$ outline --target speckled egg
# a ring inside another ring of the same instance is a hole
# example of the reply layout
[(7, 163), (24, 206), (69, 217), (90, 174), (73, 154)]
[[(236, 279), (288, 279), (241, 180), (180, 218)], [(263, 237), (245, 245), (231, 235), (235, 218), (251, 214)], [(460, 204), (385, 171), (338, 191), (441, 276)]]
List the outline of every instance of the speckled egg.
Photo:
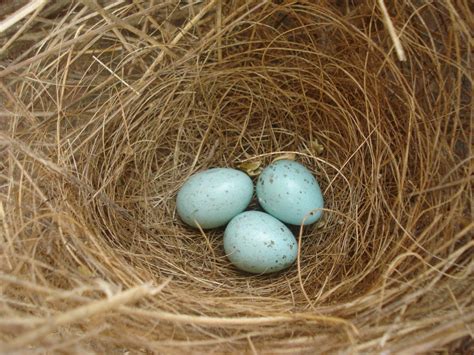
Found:
[(252, 273), (262, 274), (279, 271), (287, 268), (296, 260), (297, 254), (297, 243), (295, 238), (289, 229), (281, 222), (267, 213), (256, 211), (247, 211), (238, 215), (231, 220), (227, 226), (224, 233), (224, 249), (228, 258), (238, 269)]
[(247, 208), (251, 200), (253, 193), (253, 184), (248, 175), (241, 171), (229, 168), (215, 168), (200, 172), (191, 176), (180, 189), (177, 196), (177, 211), (181, 219), (187, 224), (193, 227), (197, 227), (196, 221), (201, 228), (207, 229), (223, 226), (229, 222), (235, 216)]
[(290, 160), (279, 160), (266, 167), (260, 175), (258, 180), (256, 189), (258, 200), (263, 209), (273, 216), (286, 223), (297, 225), (304, 223), (306, 225), (316, 222), (322, 215), (322, 210), (316, 210), (323, 208), (324, 204), (322, 193), (317, 181), (310, 171), (300, 163)]

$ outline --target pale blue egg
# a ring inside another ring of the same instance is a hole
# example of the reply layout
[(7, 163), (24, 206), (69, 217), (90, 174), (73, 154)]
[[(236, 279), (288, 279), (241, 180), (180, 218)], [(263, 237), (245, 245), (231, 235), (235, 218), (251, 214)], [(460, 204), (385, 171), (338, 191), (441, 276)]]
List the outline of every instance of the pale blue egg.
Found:
[(215, 168), (197, 173), (191, 176), (180, 189), (177, 196), (177, 211), (182, 220), (187, 224), (193, 227), (197, 227), (196, 221), (201, 228), (207, 229), (223, 226), (229, 222), (232, 218), (246, 209), (250, 202), (253, 194), (253, 183), (249, 176), (242, 171), (229, 168)]
[(256, 211), (247, 211), (238, 215), (231, 220), (227, 226), (224, 233), (224, 249), (229, 260), (238, 268), (244, 271), (261, 274), (275, 272), (288, 268), (297, 259), (297, 243), (295, 237), (288, 228), (281, 222), (267, 213)]
[(266, 167), (260, 175), (257, 184), (256, 190), (259, 203), (265, 211), (282, 221), (289, 224), (298, 225), (302, 224), (304, 219), (304, 225), (311, 224), (315, 222), (322, 216), (324, 204), (322, 193), (318, 182), (308, 169), (301, 164), (297, 162), (289, 160), (279, 160)]

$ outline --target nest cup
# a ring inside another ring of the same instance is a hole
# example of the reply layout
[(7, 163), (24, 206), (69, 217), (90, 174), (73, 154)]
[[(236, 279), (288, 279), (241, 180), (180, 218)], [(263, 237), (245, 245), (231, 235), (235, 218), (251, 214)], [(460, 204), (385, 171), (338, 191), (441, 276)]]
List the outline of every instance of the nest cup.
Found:
[[(386, 13), (383, 1), (372, 4), (350, 1), (296, 2), (212, 1), (196, 4), (140, 2), (120, 3), (59, 2), (40, 5), (25, 18), (20, 18), (0, 36), (1, 154), (0, 214), (2, 225), (0, 351), (126, 351), (202, 353), (217, 352), (291, 353), (463, 351), (473, 347), (472, 330), (474, 325), (472, 216), (470, 108), (471, 94), (469, 25), (467, 4), (391, 1)], [(269, 275), (251, 275), (236, 270), (223, 254), (223, 229), (201, 231), (184, 226), (175, 213), (176, 191), (192, 173), (212, 167), (264, 166), (281, 156), (292, 156), (315, 173), (326, 199), (324, 218), (315, 225), (293, 229), (299, 242), (298, 262), (286, 271)]]

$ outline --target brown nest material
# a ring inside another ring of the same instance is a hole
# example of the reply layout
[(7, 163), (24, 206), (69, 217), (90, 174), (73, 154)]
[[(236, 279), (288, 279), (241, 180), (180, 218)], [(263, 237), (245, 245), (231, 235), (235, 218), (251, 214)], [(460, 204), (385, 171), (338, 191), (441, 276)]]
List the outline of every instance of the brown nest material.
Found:
[[(231, 352), (278, 353), (405, 353), (472, 350), (474, 322), (473, 285), (472, 192), (471, 61), (473, 21), (467, 1), (269, 1), (129, 1), (32, 1), (0, 2), (0, 124), (0, 293), (0, 352), (98, 352), (226, 353)], [(286, 153), (311, 168), (322, 186), (327, 204), (324, 221), (295, 233), (300, 241), (298, 263), (284, 272), (263, 277), (238, 272), (223, 255), (222, 229), (200, 232), (182, 225), (175, 213), (175, 194), (185, 179), (198, 170), (216, 166), (265, 165)]]

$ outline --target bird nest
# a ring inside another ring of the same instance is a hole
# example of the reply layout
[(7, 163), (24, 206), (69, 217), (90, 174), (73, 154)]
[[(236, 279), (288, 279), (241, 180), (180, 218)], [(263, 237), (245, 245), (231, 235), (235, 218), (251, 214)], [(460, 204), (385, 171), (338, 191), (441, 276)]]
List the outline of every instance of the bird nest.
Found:
[[(230, 352), (285, 353), (464, 351), (474, 346), (472, 206), (471, 47), (472, 20), (467, 2), (365, 1), (161, 1), (32, 1), (1, 2), (0, 32), (0, 273), (1, 287), (0, 348), (7, 352), (95, 352), (226, 353)], [(294, 229), (299, 249), (297, 262), (286, 271), (268, 275), (249, 275), (234, 268), (224, 254), (222, 229), (201, 231), (184, 226), (175, 213), (176, 192), (191, 174), (210, 167), (238, 167), (256, 178), (261, 168), (281, 157), (302, 162), (318, 179), (326, 201), (324, 218), (316, 224)]]

